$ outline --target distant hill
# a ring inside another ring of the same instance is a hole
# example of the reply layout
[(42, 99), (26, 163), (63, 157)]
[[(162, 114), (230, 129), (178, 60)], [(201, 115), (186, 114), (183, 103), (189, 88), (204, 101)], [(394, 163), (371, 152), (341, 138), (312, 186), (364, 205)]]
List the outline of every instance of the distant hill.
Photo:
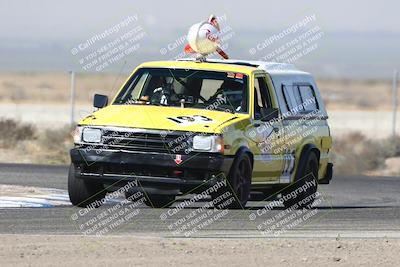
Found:
[[(316, 48), (294, 62), (297, 66), (313, 73), (322, 78), (368, 78), (381, 79), (390, 78), (394, 68), (400, 69), (400, 35), (376, 33), (332, 32), (324, 32), (323, 36), (315, 42)], [(69, 50), (85, 40), (37, 40), (33, 39), (21, 40), (0, 39), (0, 71), (67, 71), (72, 69), (84, 72), (78, 62), (79, 57), (72, 55)], [(165, 31), (148, 34), (137, 42), (140, 46), (137, 50), (103, 69), (102, 72), (129, 72), (134, 67), (141, 62), (150, 60), (173, 59), (178, 56), (184, 56), (182, 52), (185, 44), (185, 29), (179, 29), (171, 32)], [(226, 51), (232, 58), (251, 59), (260, 59), (286, 43), (293, 40), (298, 34), (277, 41), (253, 55), (248, 51), (274, 34), (273, 32), (250, 31), (240, 30), (226, 32), (227, 40), (223, 44), (227, 46)], [(89, 49), (102, 47), (100, 42)], [(111, 40), (103, 40), (107, 43)]]

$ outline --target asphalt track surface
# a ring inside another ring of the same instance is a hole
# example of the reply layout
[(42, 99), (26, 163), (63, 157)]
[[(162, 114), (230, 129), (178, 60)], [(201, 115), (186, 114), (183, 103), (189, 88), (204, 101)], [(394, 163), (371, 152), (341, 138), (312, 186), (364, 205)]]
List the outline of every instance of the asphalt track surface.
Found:
[[(351, 238), (368, 237), (385, 237), (400, 238), (400, 177), (337, 176), (336, 175), (330, 185), (319, 185), (320, 199), (322, 199), (311, 217), (305, 219), (300, 223), (284, 229), (288, 231), (278, 231), (278, 228), (271, 232), (262, 232), (257, 228), (268, 220), (275, 218), (285, 211), (282, 207), (275, 207), (264, 214), (258, 215), (259, 210), (269, 203), (250, 201), (245, 210), (231, 210), (196, 233), (190, 236), (195, 237), (233, 237), (256, 238), (265, 236), (270, 237), (347, 237)], [(81, 223), (70, 218), (81, 209), (71, 206), (62, 206), (50, 208), (0, 208), (0, 234), (65, 234), (80, 235), (84, 232), (78, 228)], [(26, 165), (18, 164), (0, 164), (0, 184), (31, 186), (62, 189), (67, 190), (67, 166)], [(132, 219), (120, 225), (108, 233), (113, 235), (156, 236), (170, 237), (179, 236), (168, 227), (202, 206), (201, 202), (195, 207), (182, 209), (175, 215), (161, 221), (160, 216), (166, 213), (169, 209), (152, 209), (142, 204), (139, 208), (139, 213)], [(80, 219), (88, 220), (112, 207), (112, 203), (92, 211)], [(254, 220), (249, 219), (253, 214), (257, 214)]]

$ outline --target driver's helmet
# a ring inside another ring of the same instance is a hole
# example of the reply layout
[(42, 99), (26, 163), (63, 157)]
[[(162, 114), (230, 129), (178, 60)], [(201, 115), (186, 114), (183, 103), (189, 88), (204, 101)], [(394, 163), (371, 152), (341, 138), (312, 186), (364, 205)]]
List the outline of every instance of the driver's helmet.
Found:
[(230, 80), (225, 80), (222, 84), (220, 88), (222, 90), (223, 94), (227, 99), (227, 105), (230, 105), (236, 109), (241, 105), (243, 97), (243, 89), (242, 83)]

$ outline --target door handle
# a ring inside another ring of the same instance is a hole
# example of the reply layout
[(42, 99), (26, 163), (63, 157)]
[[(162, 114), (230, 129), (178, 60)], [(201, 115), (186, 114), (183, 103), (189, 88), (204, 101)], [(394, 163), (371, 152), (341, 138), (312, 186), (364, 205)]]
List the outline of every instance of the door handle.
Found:
[(278, 138), (280, 139), (280, 136), (279, 131), (280, 131), (279, 127), (273, 127), (273, 130), (277, 137)]

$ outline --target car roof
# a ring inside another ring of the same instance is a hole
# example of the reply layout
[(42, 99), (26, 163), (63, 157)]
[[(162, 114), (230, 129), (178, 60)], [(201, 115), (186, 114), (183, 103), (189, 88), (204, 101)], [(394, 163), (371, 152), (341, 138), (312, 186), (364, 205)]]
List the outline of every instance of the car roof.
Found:
[(193, 60), (187, 60), (183, 61), (183, 60), (178, 61), (172, 60), (167, 61), (154, 61), (142, 63), (139, 67), (164, 68), (188, 69), (201, 70), (207, 70), (227, 72), (240, 72), (248, 74), (254, 72), (255, 68), (251, 66), (215, 63), (206, 61), (207, 62), (200, 62)]
[(204, 61), (199, 61), (195, 58), (182, 58), (177, 60), (155, 61), (146, 62), (140, 65), (140, 67), (159, 67), (180, 68), (203, 69), (210, 69), (218, 71), (246, 72), (252, 72), (256, 70), (262, 70), (272, 75), (294, 74), (298, 75), (301, 74), (310, 75), (309, 73), (299, 70), (292, 64), (260, 61), (242, 60), (231, 59), (227, 60), (217, 59), (207, 59)]
[[(232, 59), (225, 60), (223, 59), (206, 59), (205, 62), (231, 65), (246, 66), (254, 68), (263, 70), (270, 74), (304, 74), (309, 75), (309, 73), (300, 70), (296, 68), (293, 64), (273, 62), (248, 60)], [(183, 59), (178, 59), (178, 61), (196, 61), (196, 58), (181, 58)]]

